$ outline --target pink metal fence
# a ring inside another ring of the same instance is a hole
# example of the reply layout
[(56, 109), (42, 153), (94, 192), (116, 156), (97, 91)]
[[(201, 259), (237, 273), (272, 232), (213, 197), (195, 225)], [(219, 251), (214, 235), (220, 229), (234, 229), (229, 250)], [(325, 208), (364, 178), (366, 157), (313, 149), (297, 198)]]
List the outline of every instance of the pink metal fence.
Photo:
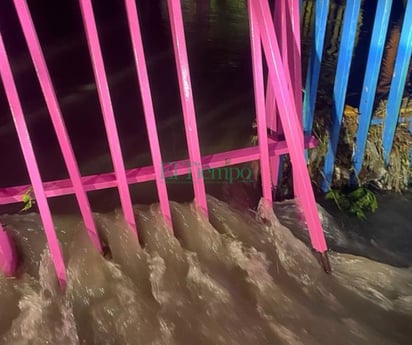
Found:
[[(205, 187), (201, 171), (260, 159), (263, 197), (268, 203), (272, 203), (272, 190), (277, 180), (279, 156), (289, 153), (292, 161), (296, 196), (302, 207), (314, 249), (321, 254), (325, 270), (330, 270), (326, 254), (327, 247), (320, 222), (305, 160), (304, 149), (316, 145), (313, 137), (304, 138), (301, 121), (302, 102), (301, 85), (299, 12), (299, 0), (278, 0), (274, 15), (275, 21), (285, 23), (275, 29), (267, 0), (250, 0), (248, 4), (258, 136), (258, 146), (201, 156), (180, 2), (179, 0), (168, 0), (168, 7), (189, 157), (185, 160), (168, 163), (174, 170), (169, 172), (162, 160), (137, 11), (135, 0), (125, 0), (125, 5), (146, 123), (153, 165), (126, 170), (124, 164), (96, 25), (91, 0), (79, 0), (111, 155), (115, 172), (90, 176), (81, 176), (65, 126), (41, 47), (25, 0), (13, 0), (38, 77), (70, 178), (46, 182), (42, 181), (4, 44), (0, 32), (0, 74), (16, 127), (31, 183), (27, 185), (0, 189), (0, 204), (20, 202), (28, 187), (32, 186), (45, 230), (50, 251), (60, 285), (64, 287), (67, 279), (63, 255), (57, 239), (47, 198), (71, 193), (76, 196), (87, 231), (97, 250), (102, 251), (86, 192), (90, 191), (116, 187), (119, 193), (125, 220), (134, 234), (138, 235), (129, 189), (130, 184), (152, 181), (156, 182), (161, 210), (167, 223), (172, 227), (165, 177), (192, 173), (193, 179), (195, 203), (201, 213), (207, 217), (208, 213)], [(13, 275), (17, 266), (17, 259), (13, 244), (7, 230), (0, 227), (0, 269), (7, 275)], [(269, 71), (268, 84), (265, 91), (262, 55), (262, 47)], [(279, 134), (284, 134), (285, 140), (281, 140)]]

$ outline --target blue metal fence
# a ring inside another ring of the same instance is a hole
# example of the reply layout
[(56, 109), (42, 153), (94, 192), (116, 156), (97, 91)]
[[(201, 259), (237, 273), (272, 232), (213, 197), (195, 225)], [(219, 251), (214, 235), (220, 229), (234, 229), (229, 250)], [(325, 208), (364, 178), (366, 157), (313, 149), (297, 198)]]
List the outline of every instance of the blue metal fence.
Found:
[(398, 48), (391, 87), (388, 99), (387, 110), (387, 115), (384, 123), (383, 142), (385, 164), (389, 164), (389, 157), (393, 142), (397, 124), (399, 121), (399, 114), (403, 95), (405, 87), (407, 74), (410, 62), (412, 50), (412, 1), (408, 0), (406, 7), (400, 40)]
[(363, 158), (365, 150), (369, 126), (371, 122), (376, 90), (378, 81), (379, 74), (375, 71), (379, 71), (384, 50), (386, 36), (392, 4), (392, 0), (379, 0), (377, 6), (374, 23), (366, 70), (365, 75), (359, 109), (360, 116), (359, 117), (359, 125), (357, 133), (357, 146), (354, 155), (354, 165), (355, 173), (358, 175), (362, 167)]
[[(373, 120), (374, 105), (379, 75), (388, 29), (392, 6), (392, 0), (378, 0), (377, 4), (366, 66), (360, 100), (357, 106), (359, 109), (358, 126), (352, 158), (354, 176), (358, 176), (362, 168), (369, 129), (380, 122), (383, 126), (382, 142), (385, 164), (389, 165), (389, 159), (395, 136), (397, 125), (401, 120), (400, 111), (408, 74), (412, 50), (412, 0), (406, 1), (401, 34), (396, 56), (388, 99), (385, 110), (386, 116), (383, 120), (378, 122)], [(328, 131), (328, 148), (324, 163), (323, 170), (324, 179), (322, 185), (324, 191), (329, 190), (332, 182), (336, 155), (346, 99), (358, 23), (361, 7), (361, 0), (346, 1), (342, 28), (340, 38), (333, 92), (331, 96), (333, 100), (331, 124)], [(303, 114), (305, 132), (311, 132), (314, 116), (319, 77), (322, 72), (322, 54), (325, 42), (325, 33), (328, 22), (328, 15), (331, 7), (328, 0), (315, 0), (314, 27), (312, 37), (312, 44), (307, 71)], [(412, 132), (412, 121), (408, 127)], [(411, 120), (403, 117), (402, 122)]]

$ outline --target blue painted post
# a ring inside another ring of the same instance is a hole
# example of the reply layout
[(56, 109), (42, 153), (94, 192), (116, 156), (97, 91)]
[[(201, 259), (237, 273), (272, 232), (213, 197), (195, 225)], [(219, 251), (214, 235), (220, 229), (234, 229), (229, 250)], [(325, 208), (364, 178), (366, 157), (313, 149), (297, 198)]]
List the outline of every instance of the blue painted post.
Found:
[(328, 191), (333, 177), (336, 150), (338, 145), (339, 137), (347, 87), (356, 33), (361, 2), (361, 0), (354, 0), (348, 2), (345, 10), (343, 26), (340, 45), (333, 93), (334, 105), (332, 112), (332, 124), (329, 130), (328, 151), (325, 157), (324, 170), (324, 179), (321, 186), (323, 191)]
[(313, 35), (311, 51), (308, 64), (308, 69), (305, 88), (305, 92), (303, 104), (303, 124), (305, 135), (311, 134), (314, 116), (315, 107), (321, 63), (327, 22), (329, 7), (329, 0), (318, 0), (316, 3), (315, 14), (314, 33)]
[(400, 39), (397, 54), (390, 91), (389, 92), (386, 117), (384, 122), (383, 139), (384, 160), (386, 165), (389, 164), (390, 154), (392, 147), (399, 115), (400, 108), (403, 96), (412, 50), (412, 1), (408, 1), (406, 7)]
[(359, 109), (359, 123), (356, 138), (356, 144), (353, 161), (356, 177), (358, 175), (362, 167), (363, 160), (369, 128), (371, 120), (375, 96), (379, 74), (385, 43), (392, 4), (392, 0), (379, 0), (377, 6), (374, 23), (367, 64), (363, 86)]

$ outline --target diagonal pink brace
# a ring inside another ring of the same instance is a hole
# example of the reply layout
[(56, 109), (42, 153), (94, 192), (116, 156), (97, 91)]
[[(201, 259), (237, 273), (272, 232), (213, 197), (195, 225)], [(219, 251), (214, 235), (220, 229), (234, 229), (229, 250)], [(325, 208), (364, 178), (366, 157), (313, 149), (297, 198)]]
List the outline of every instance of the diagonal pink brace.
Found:
[(254, 18), (258, 24), (260, 31), (262, 43), (269, 71), (269, 79), (272, 84), (274, 94), (279, 111), (279, 115), (292, 162), (295, 184), (296, 182), (297, 198), (301, 205), (304, 216), (307, 223), (312, 244), (315, 250), (321, 253), (321, 257), (326, 271), (331, 271), (326, 256), (327, 246), (322, 227), (320, 221), (304, 153), (304, 142), (301, 122), (296, 107), (293, 91), (287, 86), (291, 85), (290, 77), (285, 68), (281, 56), (272, 18), (267, 0), (249, 0), (253, 9)]

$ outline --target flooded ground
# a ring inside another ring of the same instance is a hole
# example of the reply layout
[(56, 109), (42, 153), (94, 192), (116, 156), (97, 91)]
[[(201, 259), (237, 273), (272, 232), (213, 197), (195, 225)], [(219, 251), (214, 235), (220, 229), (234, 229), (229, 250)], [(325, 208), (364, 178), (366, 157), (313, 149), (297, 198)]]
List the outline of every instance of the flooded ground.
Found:
[(138, 243), (122, 223), (118, 212), (95, 215), (101, 234), (110, 249), (105, 258), (99, 255), (90, 244), (79, 218), (74, 216), (55, 216), (68, 265), (68, 287), (64, 295), (59, 292), (45, 245), (44, 234), (37, 214), (1, 216), (1, 221), (6, 223), (16, 239), (23, 259), (20, 276), (16, 279), (0, 279), (0, 338), (3, 344), (267, 344), (409, 344), (412, 334), (410, 326), (412, 319), (412, 272), (410, 268), (399, 268), (350, 254), (330, 252), (333, 275), (325, 275), (313, 253), (271, 214), (265, 223), (252, 214), (238, 211), (209, 196), (210, 223), (200, 217), (191, 204), (172, 203), (175, 236), (163, 225), (157, 205), (135, 207), (142, 245)]

